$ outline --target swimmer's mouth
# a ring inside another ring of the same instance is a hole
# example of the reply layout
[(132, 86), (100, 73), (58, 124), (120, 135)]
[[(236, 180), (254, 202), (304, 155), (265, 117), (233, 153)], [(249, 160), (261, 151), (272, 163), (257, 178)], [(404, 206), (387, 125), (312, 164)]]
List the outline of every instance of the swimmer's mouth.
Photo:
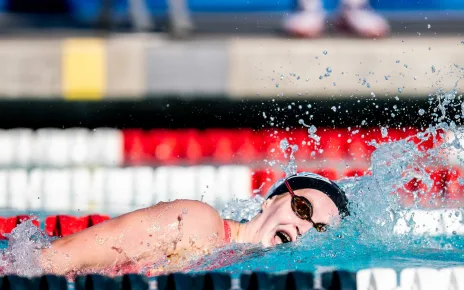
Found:
[(282, 243), (287, 243), (291, 242), (291, 237), (285, 232), (281, 231), (277, 231), (275, 236), (276, 236), (280, 239)]

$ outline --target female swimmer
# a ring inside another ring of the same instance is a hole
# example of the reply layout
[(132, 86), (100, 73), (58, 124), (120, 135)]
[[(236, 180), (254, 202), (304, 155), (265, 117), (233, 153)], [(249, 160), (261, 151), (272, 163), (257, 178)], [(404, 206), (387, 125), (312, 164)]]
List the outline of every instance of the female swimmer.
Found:
[(348, 201), (343, 191), (333, 182), (321, 176), (310, 173), (301, 173), (289, 177), (276, 183), (269, 191), (267, 198), (262, 205), (261, 212), (248, 222), (240, 223), (230, 220), (223, 220), (214, 208), (202, 202), (190, 200), (178, 200), (170, 202), (162, 202), (150, 207), (125, 214), (102, 223), (70, 236), (55, 240), (50, 247), (42, 250), (40, 257), (40, 263), (45, 272), (61, 275), (84, 272), (96, 272), (115, 267), (130, 269), (129, 271), (137, 272), (146, 265), (168, 265), (172, 268), (180, 267), (193, 258), (200, 258), (212, 250), (223, 246), (228, 243), (251, 243), (269, 247), (284, 243), (293, 242), (313, 228), (320, 232), (325, 231), (327, 226), (341, 217), (348, 215)]

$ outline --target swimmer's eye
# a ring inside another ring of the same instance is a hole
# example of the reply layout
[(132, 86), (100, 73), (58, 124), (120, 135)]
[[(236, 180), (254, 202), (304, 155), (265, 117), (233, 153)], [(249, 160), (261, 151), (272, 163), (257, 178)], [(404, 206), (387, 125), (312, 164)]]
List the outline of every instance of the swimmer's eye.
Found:
[(284, 232), (281, 231), (277, 231), (276, 233), (276, 237), (277, 236), (281, 239), (282, 243), (287, 243), (291, 242), (291, 238)]
[(314, 227), (317, 230), (315, 231), (322, 232), (326, 232), (327, 230), (327, 225), (322, 223), (316, 223), (315, 222)]

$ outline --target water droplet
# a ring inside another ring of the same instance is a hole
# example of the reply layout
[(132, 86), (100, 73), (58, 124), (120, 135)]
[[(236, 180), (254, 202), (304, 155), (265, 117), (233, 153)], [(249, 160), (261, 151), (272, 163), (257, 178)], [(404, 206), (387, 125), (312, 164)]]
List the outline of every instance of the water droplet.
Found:
[(337, 83), (333, 82), (333, 86), (336, 86), (336, 84)]
[(319, 78), (321, 81), (323, 78), (322, 74)]
[(428, 23), (427, 28), (430, 29), (431, 27), (430, 23), (429, 25)]
[(331, 108), (335, 113), (337, 109), (335, 106), (332, 106)]
[(399, 97), (397, 96), (393, 97), (395, 98), (395, 100), (399, 101)]
[(406, 64), (404, 64), (404, 68), (408, 68), (408, 65)]
[(327, 73), (331, 73), (332, 71), (331, 67), (327, 67), (326, 70)]
[(422, 115), (420, 116), (424, 115), (425, 112), (424, 109), (420, 109), (418, 113), (420, 114), (418, 115)]
[(316, 127), (313, 125), (312, 124), (308, 130), (308, 133), (311, 134), (311, 135), (316, 133), (317, 131), (317, 127)]
[(325, 50), (323, 52), (324, 55), (327, 55), (328, 52)]
[(276, 83), (275, 86), (277, 89), (279, 87), (279, 83)]
[(384, 127), (381, 127), (381, 130), (382, 138), (384, 138), (388, 136), (388, 129)]
[(396, 63), (400, 63), (400, 60), (396, 60)]
[(389, 80), (390, 76), (385, 76), (385, 78), (384, 76), (385, 80)]
[(366, 87), (367, 85), (367, 88), (370, 88), (370, 83), (367, 83)]
[(432, 73), (435, 73), (435, 67), (433, 64), (431, 67)]
[(280, 78), (282, 81), (284, 77), (284, 75), (281, 75)]
[(371, 96), (375, 98), (376, 97), (375, 93), (371, 92)]
[(458, 181), (459, 185), (462, 185), (460, 186), (464, 185), (464, 178), (460, 177), (458, 177)]
[(300, 76), (298, 76), (297, 79), (298, 81), (300, 78)]
[(398, 88), (398, 92), (401, 93), (402, 93), (402, 88)]

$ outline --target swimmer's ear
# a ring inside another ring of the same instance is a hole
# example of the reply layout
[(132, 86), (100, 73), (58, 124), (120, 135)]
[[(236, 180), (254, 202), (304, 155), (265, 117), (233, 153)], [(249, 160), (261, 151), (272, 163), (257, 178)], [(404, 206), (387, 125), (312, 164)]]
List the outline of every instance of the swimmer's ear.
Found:
[(272, 201), (274, 197), (273, 197), (269, 199), (266, 199), (261, 205), (261, 213), (265, 208), (269, 207), (270, 204), (272, 204)]
[(268, 200), (266, 199), (261, 205), (261, 209), (260, 213), (262, 213), (264, 209), (268, 207)]

